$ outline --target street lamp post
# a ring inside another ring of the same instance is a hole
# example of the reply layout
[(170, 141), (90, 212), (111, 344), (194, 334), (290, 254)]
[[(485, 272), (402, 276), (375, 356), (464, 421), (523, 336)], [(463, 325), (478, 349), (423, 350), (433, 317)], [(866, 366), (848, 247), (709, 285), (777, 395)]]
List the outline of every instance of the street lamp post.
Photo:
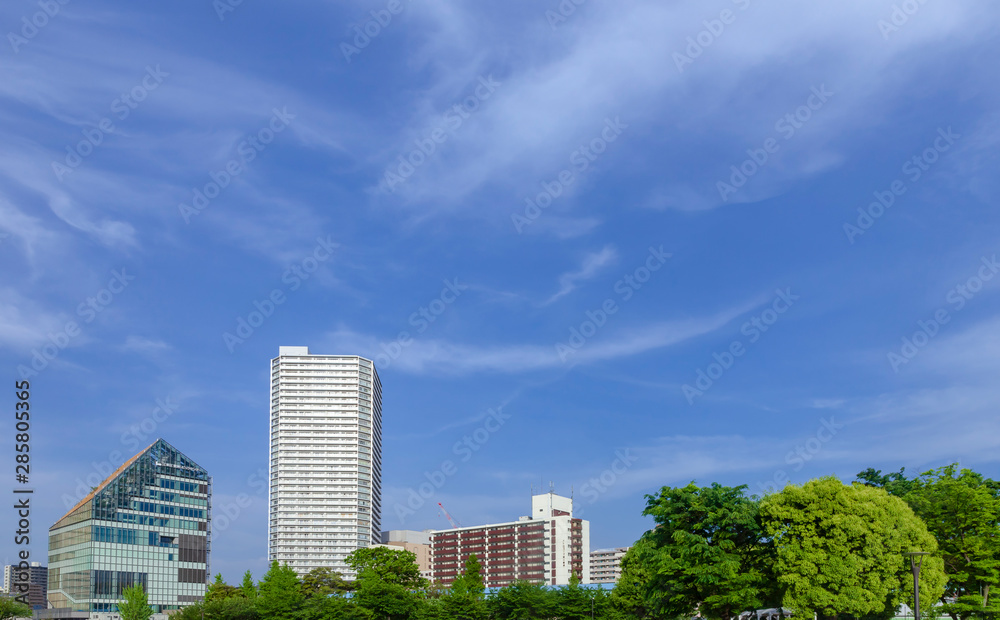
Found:
[(929, 554), (928, 552), (917, 552), (908, 552), (904, 554), (910, 557), (912, 570), (914, 581), (914, 620), (920, 620), (919, 580), (919, 575), (922, 564), (923, 557)]

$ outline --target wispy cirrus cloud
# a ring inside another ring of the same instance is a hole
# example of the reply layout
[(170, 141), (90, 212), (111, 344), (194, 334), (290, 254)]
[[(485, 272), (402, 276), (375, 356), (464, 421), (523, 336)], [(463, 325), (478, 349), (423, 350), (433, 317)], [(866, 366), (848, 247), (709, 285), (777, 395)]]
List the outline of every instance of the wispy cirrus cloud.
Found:
[[(558, 352), (555, 345), (523, 344), (501, 345), (456, 343), (441, 339), (415, 339), (392, 360), (391, 367), (413, 374), (464, 375), (482, 373), (499, 373), (512, 374), (565, 367), (569, 365), (590, 364), (628, 357), (676, 345), (716, 331), (760, 304), (759, 299), (704, 317), (664, 321), (608, 331), (594, 338), (568, 358)], [(324, 336), (323, 344), (331, 350), (346, 350), (359, 351), (364, 355), (377, 356), (381, 354), (380, 339), (342, 327)]]
[(172, 346), (162, 340), (152, 339), (140, 336), (130, 335), (122, 346), (123, 350), (145, 355), (154, 356), (172, 350)]
[(560, 289), (540, 305), (544, 306), (551, 304), (576, 289), (579, 283), (589, 280), (599, 273), (606, 266), (617, 260), (618, 255), (616, 250), (611, 246), (607, 246), (599, 252), (589, 253), (584, 257), (581, 266), (578, 270), (562, 274), (559, 279)]
[[(505, 84), (447, 145), (396, 197), (403, 204), (453, 209), (482, 188), (498, 186), (524, 193), (566, 168), (571, 152), (589, 140), (608, 114), (644, 128), (668, 129), (659, 119), (671, 118), (669, 153), (657, 152), (655, 166), (675, 173), (652, 193), (651, 206), (688, 210), (709, 209), (723, 204), (714, 188), (719, 176), (746, 157), (746, 151), (772, 132), (777, 118), (803, 104), (811, 87), (826, 83), (837, 92), (837, 104), (816, 117), (794, 142), (789, 142), (741, 199), (746, 201), (781, 193), (795, 180), (839, 166), (845, 159), (837, 140), (847, 130), (871, 124), (873, 105), (891, 110), (898, 82), (886, 83), (883, 72), (905, 54), (910, 78), (938, 57), (940, 41), (960, 33), (969, 44), (981, 41), (996, 13), (986, 5), (927, 4), (899, 35), (886, 42), (877, 22), (888, 18), (891, 8), (861, 0), (807, 5), (751, 3), (745, 11), (733, 8), (739, 18), (681, 73), (670, 59), (704, 28), (704, 20), (718, 17), (718, 8), (641, 1), (626, 3), (592, 1), (553, 32), (540, 9), (513, 12), (503, 25), (526, 33), (524, 44), (535, 53), (503, 58)], [(445, 53), (434, 64), (452, 85), (456, 70), (470, 80), (500, 62), (488, 53), (473, 54), (478, 37), (470, 37), (468, 54)], [(767, 95), (753, 85), (764, 68), (789, 66), (790, 58), (821, 57), (824, 72), (806, 72), (800, 67), (770, 77)], [(426, 114), (414, 116), (393, 139), (403, 143), (445, 104), (447, 94), (428, 88)], [(725, 135), (745, 144), (742, 149), (720, 151), (717, 144), (704, 144), (705, 134)], [(734, 97), (747, 90), (753, 92), (735, 123), (730, 108)], [(489, 39), (500, 26), (465, 23)], [(691, 153), (712, 149), (714, 169)], [(577, 186), (573, 199), (587, 200)]]
[(23, 353), (45, 341), (49, 334), (56, 332), (62, 332), (66, 324), (66, 319), (55, 313), (51, 313), (36, 301), (26, 297), (13, 289), (5, 288), (0, 290), (0, 344)]

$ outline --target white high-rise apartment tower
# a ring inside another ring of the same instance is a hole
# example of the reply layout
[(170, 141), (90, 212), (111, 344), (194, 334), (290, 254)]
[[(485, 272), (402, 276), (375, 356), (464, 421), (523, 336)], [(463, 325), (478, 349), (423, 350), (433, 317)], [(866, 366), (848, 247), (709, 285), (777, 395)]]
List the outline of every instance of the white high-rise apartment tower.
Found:
[(310, 354), (308, 347), (282, 347), (271, 368), (268, 558), (290, 566), (301, 576), (318, 567), (329, 567), (348, 577), (354, 576), (342, 560), (352, 551), (381, 542), (381, 386), (373, 362), (357, 356)]

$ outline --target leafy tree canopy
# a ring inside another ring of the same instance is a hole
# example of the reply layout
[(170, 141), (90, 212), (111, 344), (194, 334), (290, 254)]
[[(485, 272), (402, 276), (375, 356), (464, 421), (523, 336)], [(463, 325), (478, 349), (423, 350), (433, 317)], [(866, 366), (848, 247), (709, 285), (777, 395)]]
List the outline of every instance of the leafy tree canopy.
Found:
[(262, 617), (268, 620), (297, 620), (305, 598), (301, 590), (301, 584), (296, 573), (287, 564), (281, 565), (274, 561), (260, 583), (256, 607)]
[(123, 620), (149, 620), (153, 613), (153, 609), (149, 606), (147, 596), (142, 586), (137, 584), (124, 590), (123, 595), (124, 599), (118, 603), (119, 613)]
[(302, 580), (302, 589), (307, 598), (315, 596), (327, 596), (334, 594), (347, 592), (351, 589), (351, 585), (341, 577), (341, 575), (329, 567), (321, 567), (311, 570)]
[[(885, 490), (859, 484), (847, 486), (832, 476), (811, 481), (802, 486), (790, 485), (780, 492), (762, 499), (761, 512), (766, 529), (774, 538), (777, 554), (777, 581), (786, 588), (783, 603), (801, 617), (816, 614), (825, 618), (844, 616), (890, 619), (903, 601), (912, 599), (913, 589), (909, 561), (902, 553), (914, 550), (937, 552), (937, 545), (924, 524), (901, 499), (889, 495)], [(925, 559), (921, 576), (921, 593), (933, 600), (941, 595), (945, 580), (941, 558), (931, 555)]]
[(501, 589), (488, 599), (488, 606), (491, 617), (495, 620), (546, 620), (558, 615), (556, 611), (556, 599), (555, 594), (547, 590), (541, 585), (522, 581), (514, 583)]
[(262, 620), (260, 614), (257, 610), (255, 602), (244, 597), (239, 596), (223, 599), (219, 599), (185, 607), (175, 615), (171, 616), (172, 620), (223, 620)]
[(244, 575), (242, 583), (239, 589), (240, 595), (252, 601), (257, 599), (258, 591), (253, 579), (251, 571), (247, 570)]
[(410, 620), (417, 617), (422, 601), (421, 597), (414, 591), (402, 585), (382, 580), (375, 577), (370, 576), (365, 578), (359, 578), (356, 584), (353, 600), (375, 618), (389, 620)]
[(356, 573), (354, 600), (364, 609), (376, 618), (390, 620), (410, 620), (418, 615), (423, 601), (417, 590), (424, 587), (427, 582), (420, 574), (415, 554), (404, 550), (385, 547), (371, 547), (358, 549), (350, 554), (345, 561)]
[(461, 593), (467, 593), (480, 598), (485, 590), (484, 582), (482, 576), (482, 568), (477, 556), (471, 553), (466, 559), (463, 572), (451, 585), (451, 591), (456, 594)]
[(448, 618), (455, 620), (485, 620), (488, 614), (483, 595), (485, 590), (484, 583), (481, 573), (482, 569), (480, 562), (475, 554), (470, 554), (466, 559), (465, 566), (463, 572), (451, 585), (450, 591), (441, 600), (441, 608)]
[(681, 488), (663, 487), (657, 495), (647, 496), (647, 506), (643, 514), (654, 518), (657, 526), (642, 537), (642, 551), (632, 554), (631, 563), (643, 562), (648, 573), (647, 588), (659, 594), (646, 600), (655, 602), (653, 612), (670, 617), (699, 615), (713, 619), (728, 619), (745, 610), (773, 606), (779, 598), (773, 574), (774, 552), (760, 520), (758, 501), (745, 495), (746, 486), (727, 487), (714, 483), (708, 487), (699, 487), (693, 483)]
[(230, 585), (226, 584), (220, 572), (215, 577), (213, 583), (208, 586), (205, 598), (206, 601), (213, 601), (222, 600), (239, 596), (241, 594), (238, 588)]
[(12, 598), (0, 596), (0, 620), (10, 620), (16, 618), (28, 618), (32, 617), (33, 613), (32, 609), (26, 605)]
[(626, 553), (621, 563), (622, 572), (609, 597), (609, 607), (615, 611), (617, 616), (631, 618), (638, 620), (655, 620), (661, 617), (654, 611), (662, 607), (661, 599), (662, 593), (652, 588), (652, 580), (654, 575), (653, 558), (655, 551), (649, 541), (640, 538)]
[(870, 468), (858, 473), (856, 481), (865, 485), (884, 489), (890, 494), (901, 498), (906, 496), (915, 486), (915, 480), (907, 478), (905, 474), (905, 468), (900, 468), (899, 472), (890, 472), (884, 475), (881, 471), (873, 468)]
[(345, 561), (356, 573), (358, 582), (368, 579), (374, 579), (389, 584), (401, 585), (405, 588), (419, 588), (426, 585), (426, 581), (420, 574), (419, 566), (416, 561), (416, 556), (413, 552), (385, 547), (368, 547), (358, 549), (351, 553)]
[(305, 620), (373, 620), (373, 615), (354, 601), (335, 594), (328, 596), (313, 596), (306, 601), (301, 617)]
[[(603, 611), (604, 604), (606, 598), (601, 590), (581, 587), (578, 579), (573, 573), (569, 585), (556, 590), (555, 602), (559, 617), (563, 620), (590, 620), (592, 612), (597, 616), (599, 611)], [(597, 602), (598, 592), (602, 593), (600, 606)]]
[(1000, 601), (991, 593), (1000, 583), (1000, 500), (996, 483), (968, 469), (960, 469), (955, 464), (926, 472), (913, 482), (913, 487), (905, 498), (917, 516), (923, 520), (938, 543), (948, 580), (943, 595), (941, 610), (958, 620), (981, 614), (994, 615), (1000, 613)]

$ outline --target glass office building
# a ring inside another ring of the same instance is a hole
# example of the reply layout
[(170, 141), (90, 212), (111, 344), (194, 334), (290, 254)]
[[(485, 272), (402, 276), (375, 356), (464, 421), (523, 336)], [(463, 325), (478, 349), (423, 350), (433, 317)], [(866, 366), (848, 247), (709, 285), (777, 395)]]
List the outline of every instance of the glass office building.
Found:
[(271, 364), (269, 507), (268, 559), (288, 564), (301, 576), (318, 567), (330, 567), (346, 577), (353, 575), (343, 559), (356, 549), (380, 543), (381, 537), (381, 385), (373, 361), (356, 356), (310, 354), (308, 347), (282, 346)]
[(115, 612), (125, 589), (136, 584), (143, 585), (154, 613), (166, 612), (202, 600), (206, 590), (210, 551), (211, 479), (205, 470), (165, 441), (160, 439), (125, 463), (49, 529), (48, 601), (53, 608), (78, 612), (102, 613)]

